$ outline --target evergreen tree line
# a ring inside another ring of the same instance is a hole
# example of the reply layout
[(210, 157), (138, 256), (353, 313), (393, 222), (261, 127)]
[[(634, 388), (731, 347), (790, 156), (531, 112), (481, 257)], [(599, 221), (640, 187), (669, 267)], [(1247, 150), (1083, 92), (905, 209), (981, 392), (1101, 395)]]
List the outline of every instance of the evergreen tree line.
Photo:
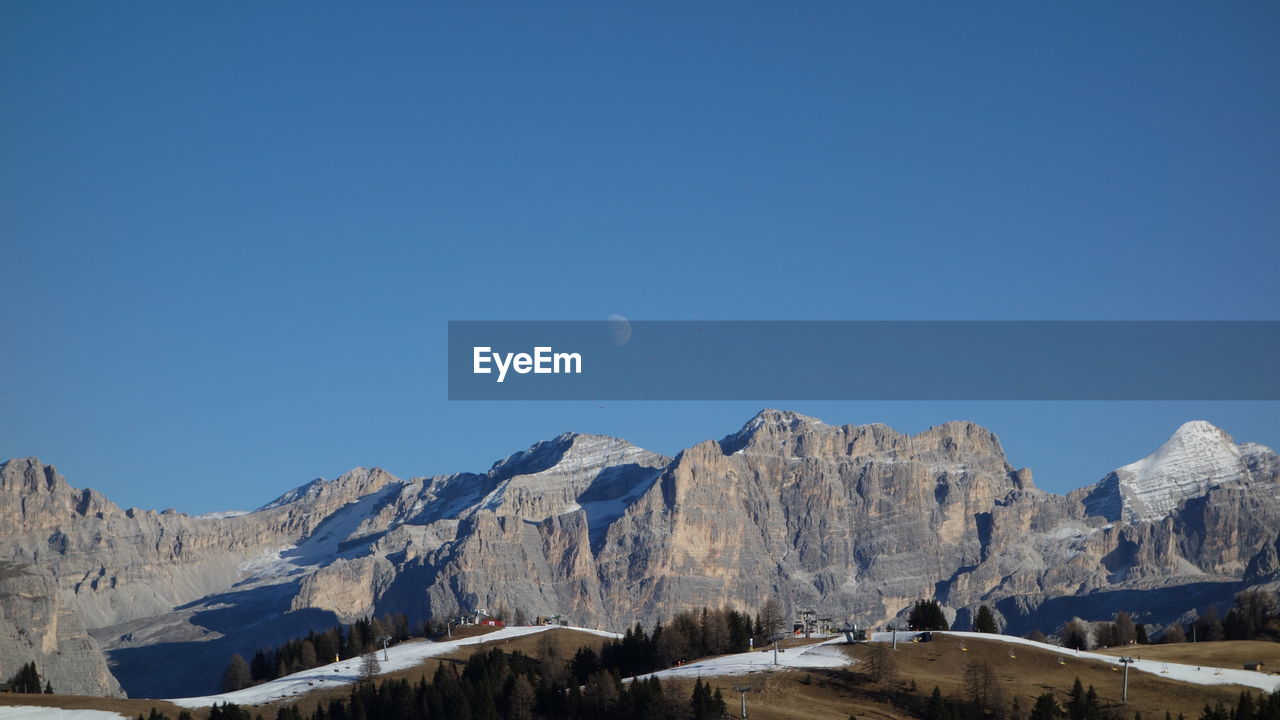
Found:
[(1175, 623), (1169, 626), (1162, 637), (1163, 642), (1234, 640), (1257, 640), (1280, 641), (1280, 605), (1274, 592), (1263, 590), (1246, 590), (1235, 596), (1232, 607), (1227, 613), (1225, 618), (1221, 618), (1215, 606), (1210, 605), (1201, 612), (1197, 620), (1185, 626)]
[(611, 672), (621, 677), (631, 677), (671, 667), (683, 662), (702, 657), (747, 651), (753, 646), (762, 648), (772, 642), (772, 637), (783, 628), (783, 617), (780, 607), (770, 599), (753, 619), (749, 614), (730, 607), (712, 608), (679, 613), (666, 624), (658, 622), (649, 633), (638, 623), (619, 639), (606, 641), (598, 654), (589, 647), (580, 648), (570, 662), (570, 672), (580, 683), (597, 671)]
[[(1247, 692), (1241, 692), (1234, 707), (1228, 707), (1220, 702), (1211, 707), (1206, 703), (1199, 720), (1280, 720), (1280, 689), (1270, 694), (1259, 693), (1256, 697)], [(1170, 719), (1166, 713), (1166, 720)]]
[(42, 687), (41, 678), (34, 661), (22, 665), (8, 683), (14, 693), (53, 694), (53, 688), (49, 682), (45, 681)]
[[(1017, 697), (1006, 703), (1002, 696), (990, 690), (998, 689), (988, 663), (971, 663), (967, 668), (962, 694), (956, 697), (945, 697), (937, 686), (914, 710), (924, 720), (965, 720), (970, 718), (1001, 717), (1034, 720), (1122, 720), (1125, 716), (1103, 705), (1093, 686), (1084, 687), (1078, 677), (1061, 705), (1052, 690), (1039, 695), (1030, 708), (1024, 708)], [(1211, 707), (1206, 705), (1199, 720), (1280, 720), (1280, 690), (1271, 694), (1242, 692), (1233, 708), (1220, 703)], [(1166, 711), (1163, 720), (1174, 720), (1174, 716)], [(1132, 720), (1141, 720), (1141, 713), (1135, 713)], [(1186, 720), (1180, 713), (1175, 720)]]
[[(146, 716), (139, 714), (137, 720), (170, 720), (168, 715), (159, 711), (154, 706)], [(215, 706), (216, 710), (212, 709), (209, 717), (213, 720), (229, 720), (223, 716), (221, 707)], [(183, 710), (177, 715), (177, 720), (195, 720), (190, 711)], [(249, 720), (247, 713), (244, 713), (244, 720)], [(233, 718), (230, 720), (239, 720), (239, 718)]]
[[(220, 685), (223, 691), (232, 691), (323, 665), (360, 656), (382, 647), (379, 638), (389, 636), (392, 645), (414, 636), (406, 615), (401, 612), (370, 618), (362, 618), (349, 625), (338, 625), (321, 632), (312, 631), (304, 638), (298, 638), (277, 646), (257, 649), (249, 663), (239, 654), (233, 655), (224, 671)], [(429, 625), (419, 629), (419, 635), (429, 631)]]
[[(1280, 641), (1280, 603), (1274, 593), (1266, 590), (1248, 590), (1237, 594), (1233, 600), (1233, 606), (1223, 618), (1214, 605), (1203, 608), (1195, 621), (1187, 624), (1171, 623), (1155, 636), (1155, 643), (1178, 643), (1194, 641), (1251, 640)], [(1109, 647), (1133, 643), (1144, 644), (1151, 642), (1146, 625), (1134, 622), (1126, 612), (1118, 612), (1112, 622), (1092, 623), (1092, 631), (1089, 624), (1079, 620), (1073, 620), (1059, 629), (1059, 638), (1061, 646), (1079, 649), (1089, 649), (1094, 646)], [(1048, 639), (1041, 631), (1032, 631), (1027, 638), (1043, 642)]]
[[(441, 664), (429, 683), (425, 677), (412, 684), (406, 679), (360, 682), (353, 686), (349, 697), (320, 704), (307, 716), (296, 704), (279, 708), (275, 720), (534, 720), (584, 720), (604, 717), (621, 720), (711, 720), (721, 718), (726, 708), (721, 692), (698, 679), (691, 694), (685, 695), (654, 677), (624, 684), (616, 673), (598, 670), (582, 684), (561, 672), (567, 683), (556, 679), (555, 660), (537, 659), (517, 651), (509, 653), (497, 648), (473, 654), (464, 665)], [(246, 709), (230, 703), (212, 707), (209, 720), (261, 720), (262, 715), (252, 716)], [(138, 720), (170, 720), (153, 709), (149, 719), (140, 715)]]
[[(1068, 692), (1066, 705), (1061, 705), (1052, 690), (1039, 695), (1030, 708), (1025, 708), (1018, 697), (1006, 702), (989, 662), (971, 662), (967, 667), (961, 696), (946, 698), (936, 685), (918, 710), (919, 716), (925, 720), (963, 720), (974, 718), (1003, 717), (1034, 720), (1121, 720), (1122, 716), (1104, 707), (1092, 685), (1085, 689), (1080, 680), (1076, 677), (1072, 690)], [(1135, 713), (1134, 720), (1141, 720), (1140, 714)]]

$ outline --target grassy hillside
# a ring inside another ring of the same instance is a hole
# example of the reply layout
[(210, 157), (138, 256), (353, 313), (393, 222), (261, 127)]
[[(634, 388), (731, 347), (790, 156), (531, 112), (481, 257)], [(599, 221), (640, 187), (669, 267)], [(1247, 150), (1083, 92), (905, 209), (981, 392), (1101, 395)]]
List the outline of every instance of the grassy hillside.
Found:
[(1177, 643), (1163, 645), (1146, 645), (1100, 650), (1096, 652), (1117, 656), (1126, 654), (1148, 659), (1202, 666), (1241, 669), (1246, 662), (1263, 662), (1267, 671), (1272, 672), (1280, 671), (1280, 643), (1260, 641), (1223, 641), (1219, 642)]
[[(901, 681), (907, 683), (914, 679), (920, 692), (928, 692), (936, 683), (944, 694), (962, 695), (965, 667), (970, 662), (989, 662), (1007, 698), (1019, 697), (1024, 709), (1029, 708), (1037, 696), (1047, 690), (1055, 691), (1061, 703), (1077, 676), (1086, 687), (1092, 684), (1105, 705), (1120, 708), (1122, 672), (1104, 663), (1080, 659), (1029, 646), (971, 639), (964, 641), (967, 650), (961, 650), (961, 639), (937, 635), (930, 643), (900, 643), (895, 656)], [(1162, 717), (1165, 710), (1197, 717), (1206, 702), (1234, 702), (1242, 688), (1229, 686), (1204, 686), (1177, 682), (1160, 676), (1131, 671), (1129, 678), (1129, 705), (1124, 714), (1139, 710), (1147, 717)], [(852, 649), (853, 656), (866, 660), (870, 647), (863, 645)]]

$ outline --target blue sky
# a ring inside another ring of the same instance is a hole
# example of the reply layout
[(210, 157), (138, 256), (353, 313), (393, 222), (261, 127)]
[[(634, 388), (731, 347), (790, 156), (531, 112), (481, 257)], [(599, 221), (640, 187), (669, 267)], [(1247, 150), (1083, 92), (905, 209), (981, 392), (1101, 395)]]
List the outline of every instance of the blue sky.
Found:
[(1280, 319), (1280, 91), (1280, 5), (1273, 3), (878, 4), (682, 3), (300, 3), (136, 4), (11, 2), (0, 6), (0, 267), (4, 278), (0, 314), (0, 457), (37, 455), (124, 505), (202, 511), (255, 506), (313, 477), (373, 464), (405, 476), (485, 469), (494, 459), (566, 430), (615, 434), (664, 453), (731, 432), (763, 405), (790, 407), (837, 423), (882, 421), (911, 432), (957, 417), (983, 422), (999, 434), (1015, 464), (1032, 466), (1042, 486), (1059, 491), (1082, 485), (1154, 448), (1183, 420), (1209, 418), (1240, 438), (1280, 446), (1280, 414), (1271, 403), (448, 403), (443, 340), (449, 319), (803, 319)]

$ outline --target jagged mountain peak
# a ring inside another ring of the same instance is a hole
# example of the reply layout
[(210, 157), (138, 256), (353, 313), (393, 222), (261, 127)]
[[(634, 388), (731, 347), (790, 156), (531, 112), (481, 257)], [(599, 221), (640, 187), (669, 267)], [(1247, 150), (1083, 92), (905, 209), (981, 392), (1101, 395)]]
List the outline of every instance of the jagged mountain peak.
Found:
[(915, 442), (938, 442), (944, 445), (960, 443), (965, 444), (978, 444), (990, 451), (1003, 455), (1003, 448), (996, 434), (989, 429), (972, 421), (962, 420), (953, 420), (929, 428), (911, 437)]
[(534, 475), (561, 465), (595, 465), (608, 462), (610, 458), (618, 458), (647, 452), (627, 441), (612, 436), (566, 432), (553, 439), (539, 442), (526, 449), (494, 463), (488, 474), (491, 478), (502, 479), (523, 475)]
[(61, 487), (68, 487), (65, 479), (59, 474), (54, 466), (42, 463), (39, 458), (34, 457), (12, 458), (0, 464), (0, 491), (21, 494), (48, 492)]
[(810, 426), (827, 426), (823, 421), (794, 411), (767, 408), (760, 411), (745, 424), (738, 433), (753, 432), (761, 428), (786, 428), (795, 429)]
[(961, 462), (981, 457), (1004, 459), (1004, 451), (995, 432), (970, 421), (951, 421), (934, 426), (913, 435), (904, 434), (883, 423), (835, 426), (796, 412), (766, 409), (756, 415), (738, 431), (721, 439), (718, 443), (723, 454), (730, 455), (750, 449), (754, 452), (795, 456), (840, 456), (887, 453), (927, 454), (941, 462)]
[(119, 508), (93, 489), (79, 489), (72, 487), (53, 465), (44, 464), (37, 457), (12, 458), (0, 465), (0, 527), (18, 531), (55, 527), (70, 515), (80, 516), (107, 513), (113, 514), (119, 512)]
[(761, 443), (780, 437), (790, 437), (809, 429), (832, 427), (819, 420), (796, 412), (773, 409), (763, 409), (755, 415), (736, 432), (721, 439), (718, 443), (725, 454), (732, 454), (752, 444)]
[(257, 511), (265, 511), (301, 501), (340, 496), (353, 499), (378, 490), (389, 484), (400, 482), (399, 478), (380, 468), (356, 467), (331, 480), (320, 477), (285, 493), (268, 503), (258, 508)]

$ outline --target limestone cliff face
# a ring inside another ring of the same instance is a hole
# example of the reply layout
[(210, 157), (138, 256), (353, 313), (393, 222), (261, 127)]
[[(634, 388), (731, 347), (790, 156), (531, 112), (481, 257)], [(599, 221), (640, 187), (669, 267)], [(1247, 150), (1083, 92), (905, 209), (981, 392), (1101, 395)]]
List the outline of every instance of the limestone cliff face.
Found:
[(10, 678), (27, 662), (35, 662), (38, 671), (57, 693), (122, 697), (123, 690), (109, 671), (100, 647), (87, 632), (74, 607), (66, 604), (54, 579), (39, 567), (9, 562), (0, 562), (0, 644), (5, 650), (0, 656), (0, 677)]
[(836, 428), (788, 413), (766, 413), (721, 443), (705, 442), (685, 452), (665, 471), (658, 484), (611, 529), (599, 562), (611, 591), (607, 605), (618, 609), (616, 621), (638, 601), (646, 616), (661, 616), (690, 605), (731, 603), (756, 608), (771, 594), (793, 607), (810, 606), (880, 618), (894, 615), (899, 607), (960, 567), (979, 562), (983, 540), (973, 530), (973, 515), (1031, 484), (1029, 476), (1012, 471), (992, 434), (968, 423), (952, 423), (911, 438), (879, 425)]
[[(381, 470), (358, 468), (334, 480), (311, 482), (246, 515), (213, 518), (120, 509), (92, 490), (74, 490), (51, 468), (29, 458), (0, 466), (0, 519), (10, 530), (0, 536), (0, 559), (40, 567), (65, 601), (63, 615), (82, 623), (106, 647), (119, 677), (132, 694), (169, 694), (207, 690), (227, 657), (325, 625), (387, 611), (440, 616), (465, 608), (522, 608), (527, 614), (562, 614), (577, 623), (618, 627), (665, 618), (677, 611), (727, 603), (753, 610), (773, 596), (791, 610), (806, 608), (862, 623), (880, 623), (899, 614), (919, 597), (935, 597), (964, 620), (980, 604), (992, 605), (1015, 630), (1053, 626), (1072, 615), (1106, 617), (1121, 608), (1151, 622), (1164, 622), (1192, 607), (1226, 600), (1241, 586), (1280, 581), (1280, 459), (1265, 447), (1235, 441), (1207, 423), (1189, 423), (1150, 456), (1064, 497), (1040, 491), (1028, 470), (1011, 467), (995, 434), (971, 423), (951, 422), (910, 436), (881, 425), (833, 426), (793, 413), (767, 410), (721, 441), (705, 441), (670, 459), (609, 437), (566, 434), (500, 460), (486, 473), (399, 479)], [(156, 654), (163, 643), (179, 643), (194, 683)]]

